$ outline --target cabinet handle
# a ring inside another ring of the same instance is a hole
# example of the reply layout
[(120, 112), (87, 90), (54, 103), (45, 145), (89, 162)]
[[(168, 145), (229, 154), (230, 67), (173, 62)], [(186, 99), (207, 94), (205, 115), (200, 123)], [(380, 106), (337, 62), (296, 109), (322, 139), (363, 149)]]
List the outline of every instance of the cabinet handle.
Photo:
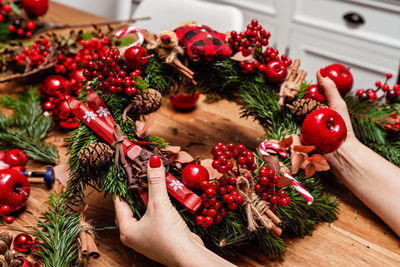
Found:
[(365, 22), (363, 18), (360, 14), (353, 12), (349, 12), (343, 15), (343, 19), (350, 23), (358, 25), (362, 25)]

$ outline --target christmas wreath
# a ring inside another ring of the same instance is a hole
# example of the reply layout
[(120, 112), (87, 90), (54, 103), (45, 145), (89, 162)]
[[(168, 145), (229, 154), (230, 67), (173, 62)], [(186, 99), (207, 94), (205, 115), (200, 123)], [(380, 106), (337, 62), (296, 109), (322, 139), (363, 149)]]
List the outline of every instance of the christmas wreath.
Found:
[[(69, 34), (83, 47), (73, 56), (63, 56), (69, 44), (54, 36), (50, 46), (41, 39), (25, 50), (6, 50), (6, 58), (12, 62), (15, 52), (30, 56), (31, 49), (40, 50), (39, 68), (56, 57), (51, 68), (60, 76), (81, 68), (83, 76), (70, 78), (69, 82), (53, 75), (41, 89), (43, 96), (43, 108), (52, 114), (62, 128), (75, 128), (68, 136), (70, 178), (65, 193), (51, 199), (51, 207), (40, 224), (39, 236), (45, 241), (44, 250), (38, 253), (46, 259), (45, 265), (54, 266), (61, 258), (51, 256), (57, 242), (68, 237), (64, 236), (54, 241), (50, 237), (54, 227), (61, 230), (66, 208), (65, 203), (85, 199), (84, 189), (88, 186), (127, 200), (138, 219), (146, 211), (147, 193), (146, 167), (149, 157), (155, 154), (162, 157), (167, 171), (167, 188), (175, 205), (191, 230), (217, 251), (232, 254), (245, 244), (252, 243), (271, 259), (283, 259), (285, 248), (284, 238), (290, 236), (302, 237), (311, 234), (317, 222), (333, 222), (336, 218), (338, 203), (334, 196), (324, 192), (317, 171), (325, 171), (330, 168), (322, 155), (336, 150), (344, 140), (346, 131), (340, 130), (337, 136), (321, 143), (314, 136), (316, 131), (311, 126), (317, 115), (331, 114), (341, 123), (341, 117), (324, 104), (325, 98), (317, 86), (305, 82), (306, 74), (300, 67), (300, 61), (291, 59), (267, 45), (270, 34), (254, 19), (244, 32), (219, 33), (207, 26), (191, 22), (155, 35), (131, 26), (117, 33), (116, 38), (121, 38), (129, 33), (136, 33), (137, 40), (132, 44), (117, 41), (97, 33), (82, 36), (82, 32)], [(151, 114), (161, 106), (163, 97), (183, 93), (194, 94), (198, 92), (206, 94), (209, 100), (227, 99), (241, 105), (243, 117), (253, 116), (266, 130), (265, 141), (256, 148), (247, 148), (242, 144), (218, 143), (210, 149), (210, 158), (199, 160), (148, 131), (154, 118)], [(387, 82), (392, 76), (388, 74), (385, 83), (376, 83), (377, 90), (358, 90), (356, 96), (346, 98), (354, 129), (358, 139), (395, 164), (400, 166), (400, 161), (398, 84), (390, 88)], [(323, 70), (332, 78), (344, 96), (351, 88), (352, 80), (342, 83), (333, 76), (338, 66), (329, 66)], [(74, 242), (68, 239), (69, 258), (62, 262), (68, 265), (77, 259), (78, 248)], [(75, 233), (80, 228), (79, 217), (73, 217), (66, 227)], [(331, 130), (336, 127), (330, 122), (324, 125)], [(376, 101), (378, 97), (386, 99), (386, 103)]]

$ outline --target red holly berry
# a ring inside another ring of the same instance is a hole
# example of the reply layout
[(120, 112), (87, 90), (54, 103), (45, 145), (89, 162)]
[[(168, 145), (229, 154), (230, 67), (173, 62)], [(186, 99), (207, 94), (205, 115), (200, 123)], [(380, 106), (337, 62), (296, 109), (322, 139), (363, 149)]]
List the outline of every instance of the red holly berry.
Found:
[(285, 190), (281, 190), (278, 192), (278, 196), (281, 198), (288, 196), (287, 195), (286, 191)]
[(282, 207), (286, 207), (286, 206), (290, 205), (291, 201), (292, 200), (288, 197), (284, 197), (279, 199), (279, 203)]
[(208, 211), (208, 216), (215, 217), (217, 214), (217, 210), (213, 208), (210, 208)]
[(215, 189), (210, 187), (211, 188), (207, 188), (205, 192), (206, 196), (209, 197), (214, 197), (216, 193)]
[(269, 201), (270, 201), (271, 204), (277, 204), (279, 200), (279, 197), (277, 196), (271, 196)]
[(197, 216), (196, 219), (196, 223), (200, 225), (202, 225), (204, 221), (204, 217), (202, 216)]

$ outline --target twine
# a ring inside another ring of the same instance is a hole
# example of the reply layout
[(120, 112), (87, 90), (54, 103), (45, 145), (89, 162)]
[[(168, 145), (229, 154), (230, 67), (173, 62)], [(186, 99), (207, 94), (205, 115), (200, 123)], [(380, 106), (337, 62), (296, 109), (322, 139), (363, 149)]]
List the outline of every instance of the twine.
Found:
[(246, 170), (249, 180), (242, 176), (237, 177), (237, 182), (236, 184), (237, 190), (244, 198), (242, 205), (245, 210), (248, 222), (248, 230), (252, 232), (257, 230), (259, 226), (257, 222), (258, 221), (268, 230), (273, 227), (273, 223), (264, 214), (269, 208), (269, 204), (265, 200), (261, 199), (259, 195), (255, 192), (254, 187), (254, 179), (252, 175)]

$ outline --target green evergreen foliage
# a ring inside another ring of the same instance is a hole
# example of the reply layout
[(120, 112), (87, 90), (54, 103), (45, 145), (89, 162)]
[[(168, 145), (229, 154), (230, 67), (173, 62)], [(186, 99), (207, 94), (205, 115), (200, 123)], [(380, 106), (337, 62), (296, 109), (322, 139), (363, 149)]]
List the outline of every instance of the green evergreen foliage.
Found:
[(0, 114), (0, 146), (1, 150), (6, 150), (14, 148), (18, 148), (23, 150), (29, 158), (49, 164), (55, 164), (58, 159), (58, 152), (55, 146), (45, 142), (44, 139), (51, 129), (52, 124), (52, 120), (51, 116), (46, 116), (41, 109), (40, 94), (36, 88), (31, 88), (20, 93), (16, 99), (10, 96), (5, 96), (0, 99), (0, 105), (13, 110), (13, 115), (11, 119), (3, 114)]
[(68, 267), (77, 266), (76, 262), (79, 254), (78, 236), (81, 230), (79, 224), (81, 217), (77, 214), (69, 209), (64, 194), (52, 194), (47, 203), (49, 207), (47, 211), (43, 212), (38, 223), (37, 233), (35, 236), (44, 242), (44, 245), (40, 245), (41, 250), (38, 252), (38, 256), (43, 260), (41, 263), (44, 267)]

